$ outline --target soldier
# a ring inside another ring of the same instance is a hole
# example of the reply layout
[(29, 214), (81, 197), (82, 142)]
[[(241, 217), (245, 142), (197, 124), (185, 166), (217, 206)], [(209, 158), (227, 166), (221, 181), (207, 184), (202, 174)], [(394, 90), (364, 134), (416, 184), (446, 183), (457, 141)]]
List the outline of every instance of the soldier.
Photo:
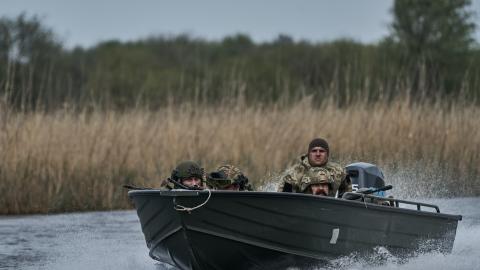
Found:
[(329, 173), (325, 168), (319, 167), (312, 167), (304, 176), (301, 180), (300, 189), (301, 192), (308, 194), (323, 196), (330, 196), (333, 189), (334, 182)]
[(223, 165), (218, 167), (215, 171), (210, 173), (207, 177), (207, 184), (210, 188), (214, 189), (223, 190), (230, 190), (241, 191), (250, 190), (251, 188), (248, 182), (248, 178), (242, 173), (240, 169), (232, 165), (226, 164), (228, 165)]
[(162, 183), (162, 187), (168, 189), (204, 189), (204, 169), (200, 165), (193, 161), (184, 161), (179, 163), (175, 169), (171, 172), (171, 177)]
[(329, 192), (329, 196), (335, 196), (338, 190), (339, 195), (352, 190), (350, 179), (347, 176), (345, 168), (336, 163), (329, 161), (329, 146), (325, 139), (317, 138), (311, 141), (308, 147), (307, 154), (301, 156), (294, 165), (289, 168), (283, 173), (278, 191), (283, 192), (302, 192), (301, 185), (302, 180), (312, 169), (317, 167), (325, 169), (328, 173), (333, 182), (331, 190)]

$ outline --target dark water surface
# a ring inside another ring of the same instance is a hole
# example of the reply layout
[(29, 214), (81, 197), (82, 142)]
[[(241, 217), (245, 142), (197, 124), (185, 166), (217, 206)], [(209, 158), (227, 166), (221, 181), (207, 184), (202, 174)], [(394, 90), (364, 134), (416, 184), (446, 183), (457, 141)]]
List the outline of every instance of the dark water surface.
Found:
[[(116, 211), (112, 212), (97, 212), (70, 214), (23, 216), (19, 217), (0, 217), (0, 269), (120, 269), (170, 269), (166, 266), (158, 263), (149, 257), (138, 219), (135, 211)], [(445, 255), (436, 253), (422, 254), (403, 263), (399, 263), (396, 258), (386, 255), (381, 250), (371, 258), (361, 258), (350, 256), (333, 261), (331, 269), (480, 269), (480, 198), (457, 198), (455, 199), (444, 199), (422, 200), (431, 203), (438, 204), (443, 213), (462, 214), (464, 220), (460, 221), (452, 254)], [(379, 266), (375, 261), (384, 261)]]

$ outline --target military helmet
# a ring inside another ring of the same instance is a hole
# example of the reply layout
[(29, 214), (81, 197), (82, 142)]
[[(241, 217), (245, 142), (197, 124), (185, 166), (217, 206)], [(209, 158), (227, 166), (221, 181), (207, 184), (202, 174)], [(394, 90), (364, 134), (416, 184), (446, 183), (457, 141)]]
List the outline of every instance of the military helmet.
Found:
[(221, 189), (225, 188), (230, 185), (234, 184), (238, 184), (240, 186), (240, 190), (244, 190), (245, 186), (248, 182), (248, 178), (244, 176), (240, 169), (232, 165), (227, 164), (218, 167), (215, 171), (208, 174), (207, 179), (208, 185), (212, 186), (213, 188), (217, 188)]
[(177, 181), (181, 181), (181, 180), (193, 177), (203, 180), (204, 174), (204, 170), (200, 165), (193, 161), (184, 161), (177, 165), (177, 167), (172, 171), (171, 178), (171, 179)]
[(311, 185), (318, 184), (328, 184), (331, 191), (333, 188), (334, 181), (329, 172), (325, 168), (319, 167), (312, 167), (302, 178), (300, 187), (302, 192), (305, 192)]

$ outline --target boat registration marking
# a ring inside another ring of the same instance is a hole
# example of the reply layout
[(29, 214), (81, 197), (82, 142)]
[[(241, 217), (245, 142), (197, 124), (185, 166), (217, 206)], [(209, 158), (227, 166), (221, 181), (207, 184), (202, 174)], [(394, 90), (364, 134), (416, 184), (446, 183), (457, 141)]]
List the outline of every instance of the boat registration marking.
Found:
[(330, 240), (330, 244), (336, 244), (337, 242), (337, 241), (339, 234), (339, 230), (340, 232), (339, 228), (336, 228), (332, 230), (332, 235)]

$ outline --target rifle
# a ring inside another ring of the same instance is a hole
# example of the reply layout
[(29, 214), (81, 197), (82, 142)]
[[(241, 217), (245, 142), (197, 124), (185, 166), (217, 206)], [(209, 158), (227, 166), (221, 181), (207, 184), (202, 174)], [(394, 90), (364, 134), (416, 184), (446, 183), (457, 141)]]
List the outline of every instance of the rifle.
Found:
[(388, 185), (383, 187), (375, 189), (370, 189), (360, 190), (356, 192), (349, 192), (345, 193), (342, 197), (343, 199), (352, 200), (356, 200), (360, 198), (364, 195), (372, 194), (373, 193), (382, 191), (386, 191), (392, 189), (393, 187), (392, 185)]

